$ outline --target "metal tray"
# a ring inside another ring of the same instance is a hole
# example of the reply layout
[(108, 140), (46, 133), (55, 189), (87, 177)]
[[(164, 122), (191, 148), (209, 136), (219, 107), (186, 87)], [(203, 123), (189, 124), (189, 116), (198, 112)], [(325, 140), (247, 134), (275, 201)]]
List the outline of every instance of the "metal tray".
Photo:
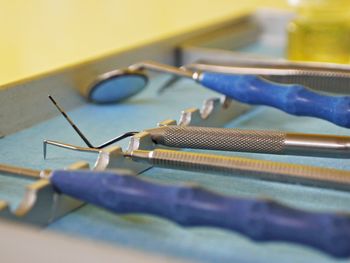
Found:
[[(96, 166), (96, 155), (79, 153), (50, 148), (48, 160), (44, 162), (42, 158), (42, 139), (52, 139), (80, 145), (81, 141), (60, 116), (54, 117), (55, 111), (46, 98), (48, 92), (58, 99), (64, 107), (71, 109), (69, 113), (93, 142), (101, 142), (129, 130), (143, 130), (161, 124), (175, 124), (175, 120), (187, 125), (197, 125), (220, 126), (261, 129), (266, 128), (293, 131), (341, 134), (350, 134), (348, 130), (341, 128), (320, 120), (290, 116), (276, 110), (264, 107), (251, 108), (235, 102), (228, 104), (217, 99), (207, 100), (218, 95), (188, 80), (181, 80), (171, 89), (160, 95), (156, 91), (168, 80), (168, 76), (158, 76), (153, 78), (149, 87), (142, 93), (122, 104), (110, 106), (101, 106), (86, 104), (72, 88), (87, 81), (97, 73), (141, 59), (150, 58), (169, 63), (189, 63), (200, 58), (206, 58), (207, 54), (218, 56), (232, 50), (257, 54), (267, 54), (266, 49), (271, 51), (270, 55), (278, 57), (283, 54), (283, 29), (288, 18), (285, 13), (266, 11), (253, 14), (185, 36), (181, 36), (176, 40), (185, 44), (178, 46), (178, 57), (172, 56), (176, 46), (169, 40), (123, 54), (118, 54), (39, 77), (35, 79), (13, 84), (0, 93), (1, 111), (15, 114), (2, 116), (1, 123), (7, 123), (6, 127), (2, 126), (1, 131), (5, 136), (0, 141), (1, 162), (36, 168), (61, 168), (81, 160), (89, 163), (90, 167)], [(86, 205), (67, 214), (53, 213), (44, 208), (39, 214), (27, 222), (39, 225), (47, 225), (41, 233), (53, 231), (91, 239), (99, 243), (107, 242), (114, 247), (124, 246), (169, 257), (178, 257), (183, 260), (215, 262), (333, 262), (334, 260), (317, 251), (300, 246), (283, 243), (268, 243), (260, 244), (246, 239), (238, 234), (211, 228), (184, 228), (157, 217), (138, 215), (117, 216), (90, 205)], [(249, 197), (268, 196), (292, 206), (314, 210), (336, 210), (349, 211), (350, 194), (344, 192), (262, 181), (152, 168), (138, 175), (165, 182), (178, 182), (193, 181), (218, 192)], [(0, 176), (0, 200), (5, 200), (9, 204), (1, 203), (1, 216), (15, 219), (9, 207), (17, 207), (23, 200), (25, 186), (29, 184), (28, 180)], [(346, 169), (350, 169), (350, 165), (347, 161), (316, 158), (262, 155), (241, 153), (236, 155)], [(135, 167), (118, 157), (119, 147), (150, 148), (155, 147), (148, 139), (147, 134), (140, 133), (129, 142), (125, 141), (108, 150), (115, 158), (115, 165), (128, 167), (140, 172), (150, 167)], [(14, 96), (25, 102), (17, 109), (7, 101), (8, 96)], [(26, 96), (25, 88), (33, 90), (34, 96)], [(207, 101), (202, 111), (198, 110), (205, 99)], [(50, 90), (43, 87), (48, 84), (52, 84)], [(52, 192), (48, 191), (49, 200), (53, 197)], [(280, 30), (275, 27), (277, 17)], [(46, 215), (45, 220), (40, 220), (42, 215)], [(23, 217), (16, 221), (27, 221)], [(6, 248), (6, 242), (2, 242), (2, 247)], [(0, 240), (5, 240), (7, 236), (2, 236)], [(42, 110), (37, 110), (38, 104)], [(68, 205), (72, 200), (66, 200)], [(156, 51), (157, 47), (163, 47)]]

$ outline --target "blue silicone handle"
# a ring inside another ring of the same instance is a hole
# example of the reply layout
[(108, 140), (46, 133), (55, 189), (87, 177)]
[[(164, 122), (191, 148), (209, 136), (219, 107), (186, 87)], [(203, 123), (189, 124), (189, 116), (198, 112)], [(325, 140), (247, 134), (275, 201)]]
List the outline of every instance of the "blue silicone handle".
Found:
[(315, 117), (329, 121), (340, 126), (350, 128), (350, 96), (329, 96), (320, 94), (312, 91), (301, 85), (287, 85), (274, 83), (263, 79), (257, 76), (247, 75), (232, 75), (217, 73), (202, 72), (200, 76), (199, 81), (203, 86), (216, 91), (238, 101), (250, 104), (272, 106), (290, 114), (295, 115)]
[(129, 175), (121, 175), (109, 172), (71, 171), (56, 171), (52, 173), (51, 182), (58, 191), (117, 213), (143, 213), (161, 216), (167, 218), (185, 226), (213, 226), (236, 231), (257, 241), (287, 241), (302, 244), (316, 248), (336, 257), (350, 257), (350, 216), (346, 215), (327, 213), (313, 213), (290, 208), (269, 200), (257, 199), (245, 199), (217, 194), (196, 186), (176, 185), (165, 185), (152, 182)]

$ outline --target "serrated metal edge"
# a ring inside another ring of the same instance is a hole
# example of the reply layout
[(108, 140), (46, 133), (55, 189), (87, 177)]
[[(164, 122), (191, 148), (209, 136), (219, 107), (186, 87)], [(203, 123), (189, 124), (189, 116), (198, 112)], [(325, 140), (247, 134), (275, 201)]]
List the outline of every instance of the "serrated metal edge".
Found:
[[(26, 186), (26, 190), (22, 200), (18, 207), (13, 210), (11, 210), (9, 203), (3, 200), (0, 200), (0, 217), (14, 221), (33, 224), (41, 226), (44, 226), (55, 220), (76, 209), (83, 205), (84, 203), (68, 196), (55, 192), (49, 180), (44, 179), (40, 179)], [(84, 162), (78, 162), (71, 165), (67, 168), (72, 170), (81, 169), (88, 169), (89, 167), (88, 163)]]

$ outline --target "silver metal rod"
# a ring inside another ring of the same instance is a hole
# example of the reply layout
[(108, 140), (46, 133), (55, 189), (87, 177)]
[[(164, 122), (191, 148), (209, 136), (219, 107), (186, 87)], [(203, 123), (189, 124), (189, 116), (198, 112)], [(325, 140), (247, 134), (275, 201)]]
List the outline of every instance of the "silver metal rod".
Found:
[(287, 183), (295, 183), (326, 188), (349, 191), (350, 189), (350, 171), (332, 169), (310, 166), (260, 160), (244, 158), (205, 154), (156, 149), (152, 151), (135, 150), (128, 154), (133, 160), (151, 164), (155, 166), (173, 169), (186, 170), (226, 175), (230, 176), (247, 177), (265, 180)]
[(155, 143), (171, 147), (216, 150), (245, 152), (292, 155), (309, 156), (340, 158), (350, 158), (350, 136), (343, 136), (296, 133), (287, 133), (279, 131), (261, 130), (249, 130), (230, 128), (185, 127), (183, 126), (164, 126), (158, 128), (147, 130)]
[(43, 143), (43, 151), (44, 159), (46, 159), (47, 153), (47, 145), (53, 145), (62, 148), (73, 150), (73, 151), (84, 152), (98, 153), (102, 150), (99, 149), (83, 147), (72, 145), (55, 141), (49, 140), (44, 140)]
[(133, 70), (139, 70), (146, 69), (158, 72), (167, 73), (174, 75), (188, 78), (192, 78), (194, 72), (184, 69), (172, 66), (166, 64), (162, 64), (157, 62), (151, 61), (144, 61), (132, 65), (128, 67), (128, 69)]
[(196, 71), (203, 71), (216, 72), (230, 74), (237, 74), (260, 75), (273, 75), (277, 76), (294, 75), (304, 76), (327, 77), (331, 77), (350, 78), (350, 67), (346, 70), (333, 68), (301, 67), (280, 67), (276, 65), (272, 64), (267, 66), (259, 66), (239, 64), (235, 65), (219, 65), (207, 64), (195, 63), (187, 65), (180, 67), (185, 70)]
[(16, 175), (23, 177), (37, 178), (41, 178), (42, 172), (43, 171), (26, 168), (24, 168), (13, 166), (8, 165), (0, 164), (0, 172), (3, 172), (7, 174)]
[(298, 155), (313, 156), (323, 157), (338, 158), (350, 158), (350, 137), (348, 136), (323, 135), (317, 134), (305, 134), (291, 133), (287, 133), (285, 138), (284, 145), (284, 154)]

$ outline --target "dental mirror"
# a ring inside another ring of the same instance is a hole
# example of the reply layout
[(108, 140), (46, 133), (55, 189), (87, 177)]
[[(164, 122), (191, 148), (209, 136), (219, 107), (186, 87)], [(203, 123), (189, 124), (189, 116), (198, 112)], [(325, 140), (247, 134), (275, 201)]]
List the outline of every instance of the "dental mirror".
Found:
[(101, 104), (105, 104), (119, 102), (132, 96), (143, 90), (147, 84), (148, 78), (145, 72), (146, 69), (153, 71), (160, 72), (183, 77), (192, 78), (192, 72), (171, 66), (149, 61), (145, 61), (131, 65), (126, 69), (119, 69), (108, 72), (98, 76), (90, 86), (80, 88), (80, 91), (82, 95), (92, 102)]
[(145, 88), (147, 84), (148, 80), (147, 76), (143, 73), (139, 71), (123, 70), (115, 70), (98, 76), (94, 83), (89, 87), (89, 91), (87, 95), (89, 100), (92, 102), (100, 104), (118, 102), (126, 99), (136, 94)]

